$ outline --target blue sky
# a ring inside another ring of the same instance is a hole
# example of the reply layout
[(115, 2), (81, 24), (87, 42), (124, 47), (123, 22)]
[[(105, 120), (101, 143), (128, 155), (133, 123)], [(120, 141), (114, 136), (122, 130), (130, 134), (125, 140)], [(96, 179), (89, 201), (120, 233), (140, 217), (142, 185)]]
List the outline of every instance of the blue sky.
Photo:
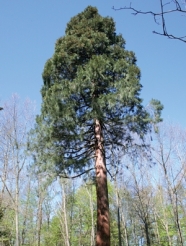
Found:
[[(126, 49), (134, 51), (138, 60), (137, 64), (140, 68), (142, 74), (141, 83), (143, 86), (141, 96), (144, 100), (144, 105), (147, 105), (151, 98), (159, 99), (164, 106), (163, 119), (179, 124), (186, 128), (186, 67), (185, 63), (186, 45), (180, 41), (170, 40), (152, 33), (153, 30), (161, 31), (161, 26), (156, 25), (150, 16), (132, 16), (129, 11), (113, 11), (112, 6), (118, 8), (127, 5), (131, 1), (109, 0), (111, 1), (99, 0), (16, 0), (12, 1), (8, 0), (0, 0), (0, 89), (0, 103), (2, 103), (10, 98), (13, 93), (17, 93), (22, 99), (27, 98), (36, 101), (37, 107), (37, 113), (39, 113), (41, 102), (40, 90), (42, 85), (42, 78), (41, 76), (45, 62), (49, 58), (53, 55), (55, 42), (60, 37), (64, 35), (67, 22), (75, 15), (83, 10), (89, 5), (97, 7), (101, 15), (113, 17), (116, 23), (116, 32), (122, 34), (126, 41)], [(186, 34), (186, 23), (185, 18), (173, 16), (169, 18), (168, 27), (173, 32), (181, 32)], [(134, 1), (134, 7), (137, 3), (141, 10), (151, 8), (158, 9), (159, 1), (149, 1), (148, 6), (144, 0), (139, 1)]]

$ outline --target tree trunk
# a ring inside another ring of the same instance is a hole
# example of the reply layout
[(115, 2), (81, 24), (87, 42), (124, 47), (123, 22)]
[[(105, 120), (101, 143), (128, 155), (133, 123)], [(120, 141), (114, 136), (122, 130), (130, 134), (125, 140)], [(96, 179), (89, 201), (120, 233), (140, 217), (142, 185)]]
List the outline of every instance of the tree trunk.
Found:
[(29, 214), (30, 197), (31, 193), (31, 178), (29, 178), (28, 183), (28, 188), (26, 190), (27, 195), (25, 207), (25, 212), (23, 214), (23, 220), (22, 227), (21, 236), (20, 243), (21, 245), (25, 245), (25, 240), (27, 236), (26, 233), (27, 235), (27, 226)]
[(146, 238), (147, 246), (151, 246), (151, 241), (149, 233), (149, 224), (148, 219), (145, 218), (145, 224), (144, 222), (145, 226), (145, 234)]
[[(160, 235), (158, 226), (156, 213), (153, 211), (153, 215), (155, 223), (156, 229), (156, 233), (157, 241), (158, 245), (161, 245), (160, 240)], [(155, 209), (155, 205), (154, 208), (152, 209)]]
[(70, 246), (69, 233), (67, 217), (67, 212), (66, 203), (66, 199), (65, 186), (61, 181), (62, 193), (63, 197), (63, 201), (62, 206), (63, 204), (64, 221), (63, 221), (65, 229), (65, 246)]
[(97, 204), (97, 227), (96, 242), (96, 246), (110, 246), (110, 232), (109, 211), (108, 191), (107, 182), (107, 175), (105, 157), (103, 142), (102, 129), (101, 125), (99, 121), (100, 120), (95, 120), (95, 140), (96, 138), (95, 152), (96, 158), (95, 162), (96, 176), (96, 182)]
[[(43, 214), (42, 207), (43, 199), (42, 195), (43, 197), (42, 191), (39, 191), (39, 197), (38, 204), (37, 219), (37, 246), (40, 246), (41, 238), (41, 234), (42, 218), (42, 212)], [(40, 184), (38, 185), (40, 186)], [(40, 189), (40, 187), (38, 188)]]
[(15, 219), (16, 235), (16, 240), (15, 245), (18, 246), (19, 246), (19, 171), (16, 178), (16, 187), (15, 202)]
[(93, 203), (92, 192), (92, 188), (90, 192), (87, 186), (86, 188), (89, 198), (90, 207), (91, 219), (91, 239), (90, 246), (94, 246), (95, 244), (95, 231), (94, 216), (94, 212)]
[[(117, 195), (116, 196), (117, 213), (118, 221), (118, 235), (119, 245), (117, 246), (122, 246), (122, 241), (121, 228), (122, 230), (123, 231), (124, 231), (125, 242), (126, 246), (129, 246), (128, 237), (128, 235), (126, 223), (124, 212), (123, 213), (122, 208), (121, 199), (119, 195), (119, 191), (118, 186), (116, 181), (116, 179), (114, 183), (115, 185), (115, 190)], [(121, 224), (122, 222), (122, 226)]]
[(121, 237), (121, 231), (120, 218), (120, 209), (118, 204), (117, 210), (118, 224), (118, 236), (119, 242), (119, 246), (122, 246)]
[(116, 181), (115, 179), (114, 185), (115, 183), (116, 197), (117, 212), (118, 226), (118, 235), (119, 245), (117, 246), (122, 246), (121, 235), (121, 225), (120, 212), (120, 208), (121, 208), (119, 200), (119, 193)]

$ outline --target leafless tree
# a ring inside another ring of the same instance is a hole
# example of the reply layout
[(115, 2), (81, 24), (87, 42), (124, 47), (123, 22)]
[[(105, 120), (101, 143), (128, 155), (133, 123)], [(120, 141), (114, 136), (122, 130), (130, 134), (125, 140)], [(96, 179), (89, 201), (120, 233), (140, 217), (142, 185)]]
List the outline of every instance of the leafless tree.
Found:
[[(183, 228), (181, 224), (181, 219), (180, 212), (181, 202), (183, 198), (180, 191), (185, 186), (186, 168), (186, 147), (185, 143), (186, 139), (186, 135), (183, 130), (181, 132), (178, 127), (171, 125), (163, 125), (158, 133), (156, 138), (157, 144), (154, 150), (153, 158), (154, 157), (159, 168), (159, 177), (162, 175), (163, 180), (161, 186), (162, 191), (160, 193), (165, 192), (163, 196), (168, 198), (164, 200), (161, 194), (162, 205), (163, 208), (165, 204), (170, 205), (170, 213), (174, 222), (175, 227), (177, 231), (177, 244), (184, 245), (184, 235)], [(168, 228), (167, 223), (160, 218), (168, 234)], [(170, 241), (168, 245), (171, 245)], [(165, 210), (164, 213), (165, 216)]]
[(12, 207), (15, 211), (15, 223), (16, 237), (16, 241), (15, 245), (18, 246), (20, 245), (19, 215), (20, 211), (20, 195), (21, 185), (25, 179), (23, 172), (27, 159), (26, 151), (27, 141), (27, 134), (32, 124), (33, 120), (33, 106), (31, 102), (27, 99), (22, 105), (17, 95), (13, 95), (10, 101), (5, 103), (3, 107), (4, 109), (0, 116), (0, 151), (1, 173), (0, 178), (2, 190), (1, 193), (2, 201), (4, 196), (5, 192), (8, 194), (12, 204)]

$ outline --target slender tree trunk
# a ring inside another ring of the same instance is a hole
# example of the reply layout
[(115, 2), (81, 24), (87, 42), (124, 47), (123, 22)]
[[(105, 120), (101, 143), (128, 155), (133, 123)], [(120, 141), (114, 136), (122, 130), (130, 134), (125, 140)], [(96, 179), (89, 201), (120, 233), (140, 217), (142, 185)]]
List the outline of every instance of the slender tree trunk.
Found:
[(81, 206), (79, 209), (79, 238), (78, 243), (79, 241), (78, 246), (82, 246), (82, 243), (83, 239), (82, 241), (83, 233), (83, 225), (82, 220), (83, 212)]
[(148, 219), (145, 218), (145, 224), (144, 222), (145, 226), (145, 234), (146, 238), (147, 246), (151, 246), (151, 241), (149, 233), (149, 226)]
[[(156, 228), (156, 232), (158, 245), (160, 245), (160, 237), (159, 230), (157, 222), (157, 217), (155, 212), (153, 212), (154, 219)], [(155, 208), (154, 207), (154, 209), (155, 209)]]
[(63, 221), (65, 228), (65, 244), (66, 246), (70, 246), (69, 235), (69, 231), (68, 227), (69, 229), (68, 225), (67, 216), (66, 199), (65, 186), (61, 181), (62, 190), (63, 202), (63, 207), (64, 219), (64, 223)]
[[(41, 191), (39, 191), (39, 196), (38, 205), (37, 220), (37, 246), (40, 246), (41, 237), (41, 233), (42, 219), (42, 211), (43, 213), (42, 209), (43, 197), (42, 197), (43, 195)], [(40, 187), (39, 188), (40, 190)]]
[(129, 246), (128, 237), (128, 235), (126, 223), (124, 212), (123, 213), (122, 208), (121, 199), (119, 195), (119, 191), (116, 180), (115, 181), (115, 185), (116, 195), (117, 193), (116, 198), (117, 211), (118, 223), (118, 233), (119, 245), (117, 246), (122, 246), (122, 241), (121, 228), (123, 232), (124, 230), (124, 234), (125, 242), (126, 246)]
[(181, 229), (180, 224), (180, 219), (178, 215), (178, 211), (177, 196), (177, 189), (176, 191), (175, 187), (172, 187), (171, 182), (168, 176), (168, 173), (166, 163), (164, 160), (163, 155), (163, 149), (162, 152), (162, 165), (165, 177), (166, 183), (167, 181), (168, 189), (168, 194), (172, 205), (173, 213), (175, 224), (177, 228), (177, 235), (179, 239), (180, 245), (183, 245), (183, 241)]
[(119, 242), (119, 246), (122, 246), (121, 237), (121, 232), (120, 219), (120, 209), (118, 204), (117, 210), (118, 224), (118, 236)]
[(138, 222), (135, 217), (132, 217), (134, 215), (131, 215), (131, 219), (131, 223), (130, 223), (132, 227), (132, 231), (133, 245), (139, 245), (139, 240), (138, 236), (139, 234), (136, 228), (136, 227), (138, 224)]
[(115, 183), (116, 197), (117, 212), (117, 216), (118, 222), (117, 220), (118, 224), (118, 237), (119, 245), (117, 246), (122, 246), (121, 235), (121, 225), (120, 212), (120, 208), (121, 208), (119, 200), (119, 193), (116, 181), (115, 179), (114, 185)]
[(121, 216), (123, 225), (125, 238), (125, 242), (126, 246), (129, 246), (128, 236), (129, 237), (128, 235), (126, 222), (124, 213), (122, 210)]
[(27, 198), (26, 202), (25, 211), (23, 219), (22, 228), (21, 235), (21, 239), (20, 241), (21, 245), (25, 245), (25, 241), (27, 229), (27, 225), (29, 213), (29, 204), (30, 200), (31, 186), (31, 180), (29, 177), (28, 190), (26, 191), (27, 193)]
[(16, 179), (16, 187), (15, 202), (15, 219), (16, 235), (16, 246), (19, 246), (19, 174), (18, 172)]
[(92, 192), (92, 188), (90, 192), (88, 188), (88, 187), (86, 188), (89, 198), (90, 207), (91, 219), (91, 239), (90, 246), (94, 246), (95, 244), (95, 231), (94, 216), (94, 212), (93, 203)]
[(96, 138), (95, 152), (96, 158), (95, 162), (96, 176), (96, 182), (97, 204), (97, 227), (96, 242), (96, 246), (110, 246), (110, 232), (109, 211), (108, 191), (107, 182), (107, 175), (105, 157), (103, 142), (102, 129), (101, 125), (99, 121), (100, 120), (95, 120), (95, 140)]
[(173, 208), (174, 212), (175, 219), (177, 227), (178, 235), (180, 243), (181, 246), (185, 245), (184, 244), (182, 233), (180, 222), (178, 207), (178, 202), (177, 191), (175, 191), (175, 208)]

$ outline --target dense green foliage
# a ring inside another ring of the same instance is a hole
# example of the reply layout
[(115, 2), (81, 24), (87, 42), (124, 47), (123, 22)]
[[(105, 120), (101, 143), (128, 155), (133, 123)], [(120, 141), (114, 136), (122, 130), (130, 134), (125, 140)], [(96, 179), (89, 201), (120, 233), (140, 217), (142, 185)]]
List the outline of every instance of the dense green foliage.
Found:
[[(67, 26), (65, 35), (57, 40), (54, 55), (46, 62), (43, 74), (43, 78), (44, 84), (42, 90), (42, 113), (37, 119), (38, 127), (42, 133), (43, 148), (42, 159), (49, 160), (55, 164), (57, 172), (69, 171), (72, 169), (76, 171), (82, 170), (93, 156), (95, 148), (95, 134), (94, 129), (95, 119), (98, 119), (102, 126), (105, 151), (108, 158), (110, 148), (119, 145), (130, 145), (132, 140), (132, 134), (136, 133), (142, 138), (149, 128), (149, 124), (152, 120), (147, 112), (142, 105), (142, 100), (139, 95), (140, 91), (142, 87), (140, 83), (140, 71), (136, 64), (135, 53), (125, 50), (125, 42), (122, 36), (116, 34), (115, 24), (112, 18), (99, 16), (97, 9), (89, 6), (81, 13), (71, 19)], [(41, 139), (38, 144), (41, 146)]]

